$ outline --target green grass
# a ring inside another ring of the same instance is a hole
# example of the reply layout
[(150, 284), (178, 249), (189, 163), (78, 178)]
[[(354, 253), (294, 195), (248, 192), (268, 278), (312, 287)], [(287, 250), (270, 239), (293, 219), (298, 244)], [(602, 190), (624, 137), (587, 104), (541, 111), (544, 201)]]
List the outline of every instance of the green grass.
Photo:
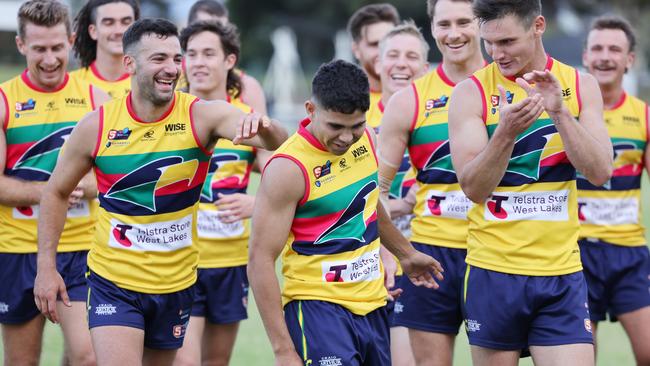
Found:
[[(273, 355), (253, 297), (251, 296), (249, 303), (249, 319), (242, 322), (239, 335), (236, 343), (231, 364), (235, 366), (245, 366), (268, 365), (273, 363)], [(603, 323), (599, 327), (599, 364), (604, 365), (634, 365), (634, 358), (627, 338), (619, 323)], [(62, 356), (63, 338), (60, 329), (52, 324), (47, 324), (45, 332), (41, 366), (52, 366), (59, 365)], [(456, 341), (454, 365), (471, 365), (471, 360), (466, 335), (461, 331)], [(647, 203), (644, 207), (644, 222), (646, 227), (650, 228), (650, 198), (650, 186), (646, 175), (644, 179), (643, 203)], [(4, 81), (21, 72), (23, 67), (11, 67), (1, 66), (0, 71), (0, 81)], [(256, 189), (259, 179), (255, 176), (252, 180), (252, 189)], [(521, 365), (532, 365), (530, 358), (522, 360)], [(650, 229), (645, 233), (650, 242)]]

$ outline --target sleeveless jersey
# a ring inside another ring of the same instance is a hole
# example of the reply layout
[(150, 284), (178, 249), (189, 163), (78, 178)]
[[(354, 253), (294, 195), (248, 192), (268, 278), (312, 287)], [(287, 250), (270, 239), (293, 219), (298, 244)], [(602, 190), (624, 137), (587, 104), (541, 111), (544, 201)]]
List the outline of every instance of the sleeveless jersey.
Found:
[(110, 81), (104, 78), (99, 72), (94, 61), (88, 68), (81, 68), (71, 72), (71, 74), (89, 83), (106, 92), (112, 99), (119, 99), (128, 94), (131, 88), (131, 79), (129, 74), (122, 75), (118, 80)]
[(577, 184), (579, 191), (578, 203), (579, 207), (579, 217), (581, 224), (580, 237), (597, 238), (614, 244), (626, 246), (642, 246), (646, 244), (644, 229), (641, 218), (641, 180), (644, 167), (644, 155), (648, 141), (648, 124), (647, 105), (639, 99), (624, 93), (620, 101), (613, 109), (604, 111), (604, 117), (614, 151), (614, 169), (611, 180), (603, 186), (597, 187), (588, 182), (584, 177), (578, 174)]
[[(50, 92), (44, 91), (30, 81), (26, 69), (22, 74), (0, 85), (1, 93), (6, 108), (4, 130), (7, 145), (5, 175), (27, 181), (46, 182), (54, 170), (61, 148), (77, 123), (83, 116), (94, 109), (92, 88), (88, 83), (66, 74), (64, 81), (57, 90)], [(37, 253), (37, 224), (40, 206), (34, 205), (25, 207), (12, 207), (0, 206), (0, 253)], [(92, 245), (95, 212), (87, 200), (81, 200), (78, 204), (68, 210), (66, 222), (57, 249), (61, 252), (88, 250)]]
[(284, 304), (294, 300), (319, 300), (339, 304), (355, 314), (364, 315), (384, 305), (387, 294), (383, 284), (384, 270), (380, 260), (378, 226), (376, 209), (379, 196), (377, 166), (375, 150), (368, 131), (345, 154), (338, 156), (328, 152), (306, 128), (311, 120), (307, 119), (300, 123), (299, 131), (289, 138), (276, 152), (271, 159), (284, 158), (291, 160), (301, 168), (304, 176), (305, 194), (297, 206), (289, 237), (282, 256), (284, 281), (283, 296)]
[(414, 82), (412, 86), (416, 101), (416, 109), (413, 116), (409, 146), (409, 153), (414, 166), (417, 170), (417, 183), (418, 187), (414, 212), (416, 216), (412, 222), (412, 241), (432, 245), (463, 249), (467, 248), (467, 213), (473, 204), (465, 195), (461, 189), (451, 161), (448, 132), (448, 117), (449, 99), (455, 84), (445, 75), (441, 63), (437, 68)]
[[(202, 189), (199, 208), (197, 225), (198, 233), (199, 268), (218, 268), (239, 266), (248, 263), (248, 241), (250, 233), (250, 224), (248, 219), (232, 223), (222, 223), (218, 215), (218, 208), (214, 203), (220, 194), (246, 193), (248, 187), (250, 174), (256, 154), (253, 147), (242, 145), (234, 145), (231, 141), (224, 139), (219, 139), (216, 145), (211, 159), (207, 177)], [(228, 100), (231, 104), (246, 113), (250, 112), (251, 108), (237, 100)]]
[(176, 292), (191, 286), (195, 282), (198, 259), (196, 247), (196, 218), (200, 193), (206, 177), (211, 154), (202, 147), (195, 133), (191, 115), (191, 105), (199, 99), (181, 92), (175, 92), (173, 103), (168, 112), (157, 121), (148, 123), (140, 121), (131, 107), (131, 95), (111, 101), (100, 108), (100, 127), (94, 161), (98, 187), (100, 204), (96, 234), (96, 244), (89, 253), (88, 262), (90, 269), (119, 287), (144, 293), (156, 294)]
[[(504, 176), (491, 196), (483, 203), (474, 205), (469, 212), (468, 250), (467, 263), (474, 266), (500, 272), (522, 275), (551, 276), (573, 273), (582, 269), (577, 241), (579, 228), (577, 209), (576, 171), (567, 157), (561, 137), (548, 114), (544, 112), (527, 130), (518, 136)], [(499, 92), (496, 85), (505, 86), (507, 103), (517, 103), (528, 95), (511, 79), (506, 78), (500, 73), (497, 64), (493, 63), (474, 74), (471, 78), (479, 88), (483, 101), (483, 116), (490, 139), (498, 125), (499, 117)], [(579, 81), (577, 70), (548, 57), (546, 67), (558, 79), (562, 89), (563, 102), (573, 116), (577, 118), (580, 112)]]

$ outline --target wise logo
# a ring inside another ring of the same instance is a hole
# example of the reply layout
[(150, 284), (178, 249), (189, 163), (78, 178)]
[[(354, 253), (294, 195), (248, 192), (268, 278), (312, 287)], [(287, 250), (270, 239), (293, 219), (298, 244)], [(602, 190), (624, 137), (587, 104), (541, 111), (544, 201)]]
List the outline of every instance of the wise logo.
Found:
[(26, 150), (16, 161), (10, 171), (11, 175), (26, 179), (43, 181), (48, 179), (56, 164), (60, 150), (73, 130), (74, 126), (67, 126), (58, 129), (37, 141)]
[(181, 156), (169, 156), (152, 161), (134, 170), (122, 177), (109, 188), (103, 198), (109, 202), (114, 201), (120, 201), (129, 203), (145, 209), (152, 213), (157, 213), (158, 203), (163, 193), (178, 192), (183, 192), (189, 189), (198, 178), (199, 166), (199, 161), (195, 159), (185, 161)]
[[(500, 95), (498, 95), (492, 94), (490, 98), (491, 106), (492, 104), (491, 113), (494, 115), (498, 109), (499, 105), (500, 105), (501, 99)], [(508, 104), (511, 104), (514, 98), (515, 94), (510, 91), (506, 91), (506, 100)]]
[(319, 236), (314, 242), (315, 245), (327, 244), (328, 242), (345, 239), (349, 239), (364, 243), (366, 242), (364, 236), (368, 223), (371, 217), (365, 218), (364, 215), (366, 211), (367, 202), (369, 195), (377, 188), (377, 184), (374, 180), (367, 183), (362, 187), (358, 191), (353, 198), (350, 203), (334, 223)]
[[(202, 201), (213, 202), (214, 200), (214, 191), (212, 188), (212, 181), (213, 177), (217, 172), (221, 168), (225, 165), (231, 162), (240, 161), (239, 155), (232, 153), (215, 153), (211, 158), (208, 170), (208, 174), (204, 184), (202, 188), (201, 195)], [(235, 179), (240, 180), (236, 176)]]
[(18, 112), (22, 112), (32, 110), (34, 110), (36, 105), (36, 101), (35, 100), (30, 98), (25, 102), (16, 102), (15, 105), (15, 110)]

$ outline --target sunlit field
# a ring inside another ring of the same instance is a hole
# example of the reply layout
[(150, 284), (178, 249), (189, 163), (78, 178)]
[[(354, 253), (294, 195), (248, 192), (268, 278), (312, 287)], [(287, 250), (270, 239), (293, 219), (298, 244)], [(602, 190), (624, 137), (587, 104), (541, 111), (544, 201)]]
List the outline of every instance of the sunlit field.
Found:
[[(237, 366), (270, 365), (273, 361), (273, 355), (256, 306), (253, 295), (249, 302), (249, 319), (242, 322), (231, 364)], [(599, 327), (599, 365), (634, 365), (634, 360), (629, 342), (619, 323), (601, 323)], [(62, 357), (63, 342), (61, 330), (57, 326), (48, 323), (46, 327), (41, 365), (59, 365)], [(454, 364), (459, 365), (470, 365), (471, 361), (467, 339), (462, 330), (456, 342)], [(646, 176), (644, 180), (643, 200), (644, 204), (644, 220), (646, 227), (650, 227), (650, 185)], [(20, 72), (22, 68), (0, 66), (0, 82)], [(256, 191), (260, 176), (254, 176), (251, 180), (251, 192)], [(520, 365), (532, 365), (530, 358), (521, 361)], [(646, 236), (650, 238), (647, 231)]]

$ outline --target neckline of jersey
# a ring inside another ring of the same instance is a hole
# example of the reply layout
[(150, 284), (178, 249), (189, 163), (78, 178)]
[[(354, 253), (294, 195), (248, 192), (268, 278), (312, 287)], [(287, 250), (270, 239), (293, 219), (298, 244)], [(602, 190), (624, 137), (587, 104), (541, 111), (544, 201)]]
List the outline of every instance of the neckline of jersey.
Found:
[(48, 91), (36, 85), (30, 78), (28, 74), (28, 69), (26, 68), (21, 75), (22, 81), (30, 88), (40, 93), (55, 93), (60, 91), (65, 88), (69, 80), (69, 75), (66, 71), (63, 82), (52, 91)]

